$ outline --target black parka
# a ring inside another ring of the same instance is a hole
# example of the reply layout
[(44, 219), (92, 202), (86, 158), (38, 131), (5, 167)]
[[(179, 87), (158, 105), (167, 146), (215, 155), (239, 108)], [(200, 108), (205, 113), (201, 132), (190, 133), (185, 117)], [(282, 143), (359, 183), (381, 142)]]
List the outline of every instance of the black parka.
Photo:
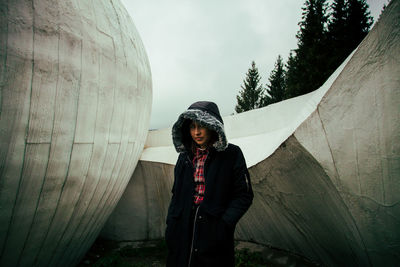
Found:
[[(249, 175), (241, 149), (235, 145), (226, 143), (226, 137), (220, 135), (220, 130), (212, 129), (218, 133), (220, 144), (209, 148), (209, 154), (206, 160), (204, 169), (205, 181), (205, 193), (203, 202), (197, 207), (193, 208), (194, 180), (194, 168), (192, 164), (193, 155), (190, 149), (186, 149), (180, 153), (174, 171), (174, 182), (172, 190), (172, 197), (168, 211), (165, 236), (169, 252), (167, 266), (174, 267), (189, 266), (189, 260), (192, 266), (234, 266), (234, 242), (233, 237), (236, 224), (252, 203), (253, 195)], [(180, 125), (175, 124), (172, 131), (186, 131), (180, 128), (186, 119), (195, 120), (210, 128), (208, 117), (204, 124), (204, 117), (185, 118), (184, 112), (180, 118)], [(217, 116), (211, 113), (205, 114), (222, 122), (217, 108)], [(179, 147), (179, 139), (174, 139), (175, 148)], [(195, 104), (188, 108), (197, 111)], [(212, 102), (196, 102), (202, 104), (207, 104)], [(204, 108), (201, 112), (208, 112)]]

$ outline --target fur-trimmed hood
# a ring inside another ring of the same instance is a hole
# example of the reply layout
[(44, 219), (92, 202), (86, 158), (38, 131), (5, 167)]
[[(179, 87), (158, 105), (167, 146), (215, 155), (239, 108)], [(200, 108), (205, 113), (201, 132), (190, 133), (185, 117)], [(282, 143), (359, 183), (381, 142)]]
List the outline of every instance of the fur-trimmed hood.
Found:
[[(192, 104), (188, 109), (180, 115), (178, 119), (175, 123), (172, 128), (172, 137), (175, 148), (178, 153), (187, 151), (190, 141), (190, 133), (187, 137), (188, 132), (186, 127), (188, 124), (184, 122), (189, 120), (194, 121), (207, 128), (217, 133), (218, 137), (216, 142), (212, 146), (218, 151), (222, 151), (227, 148), (228, 144), (224, 129), (223, 121), (219, 111), (218, 107), (215, 103), (207, 101), (200, 101)], [(185, 136), (185, 128), (187, 132)]]

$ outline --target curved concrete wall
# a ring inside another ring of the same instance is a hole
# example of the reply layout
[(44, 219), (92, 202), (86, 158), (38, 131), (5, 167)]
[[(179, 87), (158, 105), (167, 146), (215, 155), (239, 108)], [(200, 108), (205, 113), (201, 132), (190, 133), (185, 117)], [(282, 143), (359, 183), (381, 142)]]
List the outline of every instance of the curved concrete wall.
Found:
[(48, 0), (0, 0), (0, 87), (0, 208), (0, 266), (71, 266), (77, 263), (94, 241), (124, 190), (134, 169), (143, 148), (148, 128), (152, 94), (150, 66), (142, 43), (131, 19), (119, 0), (68, 0), (64, 1)]
[(159, 239), (164, 235), (165, 223), (169, 202), (171, 198), (170, 189), (172, 189), (174, 165), (164, 164), (154, 164), (153, 162), (139, 161), (139, 162), (120, 201), (102, 230), (102, 235), (108, 239), (117, 240), (146, 240)]
[[(263, 108), (224, 118), (229, 142), (240, 145), (245, 155), (252, 179), (255, 194), (254, 203), (239, 224), (236, 233), (236, 239), (253, 241), (303, 256), (327, 266), (396, 266), (400, 257), (400, 110), (400, 0), (392, 0), (379, 21), (355, 51), (319, 90), (312, 93)], [(171, 188), (173, 165), (177, 157), (171, 142), (170, 128), (150, 132), (138, 168), (132, 177), (126, 192), (102, 232), (103, 236), (120, 240), (142, 240), (162, 237), (165, 223), (161, 218), (165, 218), (168, 203), (165, 199)]]
[(293, 134), (304, 147), (320, 164), (329, 176), (347, 207), (361, 236), (366, 251), (372, 264), (376, 266), (388, 266), (398, 264), (400, 257), (400, 66), (400, 1), (393, 1), (379, 23), (364, 40), (357, 52), (322, 100), (317, 110)]
[(334, 266), (368, 266), (368, 258), (363, 248), (363, 244), (352, 216), (333, 183), (315, 158), (297, 141), (295, 137), (291, 136), (268, 158), (249, 169), (254, 189), (255, 195), (252, 207), (239, 225), (236, 233), (238, 239), (251, 240), (263, 244), (302, 255), (316, 262)]

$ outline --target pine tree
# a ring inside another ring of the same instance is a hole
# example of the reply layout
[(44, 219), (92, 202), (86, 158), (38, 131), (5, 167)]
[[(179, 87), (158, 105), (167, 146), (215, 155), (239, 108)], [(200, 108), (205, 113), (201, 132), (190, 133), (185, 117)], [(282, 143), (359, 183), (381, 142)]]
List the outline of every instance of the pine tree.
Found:
[(331, 14), (331, 19), (328, 27), (329, 45), (331, 53), (330, 61), (327, 63), (332, 73), (358, 45), (367, 34), (373, 22), (373, 20), (368, 9), (368, 4), (363, 0), (334, 0), (331, 6), (332, 11)]
[(362, 41), (369, 31), (369, 30), (373, 23), (373, 19), (369, 11), (369, 7), (365, 0), (348, 0), (348, 16), (346, 25), (348, 29), (349, 47), (350, 51), (354, 50), (358, 45)]
[(281, 101), (284, 99), (285, 87), (285, 72), (284, 65), (282, 59), (283, 58), (279, 55), (275, 64), (274, 70), (272, 71), (268, 80), (269, 80), (269, 84), (267, 84), (267, 95), (264, 96), (262, 106), (264, 106)]
[[(320, 87), (345, 59), (357, 46), (367, 34), (373, 22), (373, 20), (368, 9), (368, 5), (365, 0), (333, 0), (330, 6), (331, 10), (330, 14), (326, 15), (326, 0), (306, 0), (303, 9), (302, 20), (299, 24), (301, 28), (296, 36), (298, 40), (298, 48), (292, 51), (287, 62), (286, 83), (285, 98), (293, 97), (310, 92)], [(328, 15), (330, 15), (330, 19), (328, 22)]]
[(292, 50), (289, 55), (288, 60), (286, 66), (286, 78), (285, 83), (286, 81), (286, 87), (284, 97), (286, 99), (297, 96), (301, 94), (300, 85), (301, 84), (297, 83), (298, 77), (299, 72), (298, 67), (300, 65), (297, 61), (297, 57), (295, 56), (294, 55)]
[(307, 0), (305, 3), (305, 7), (303, 7), (302, 20), (299, 24), (300, 26), (300, 30), (296, 36), (298, 38), (299, 42), (298, 41), (299, 50), (307, 48), (311, 45), (315, 45), (323, 41), (325, 33), (325, 28), (327, 20), (326, 11), (326, 0)]
[[(380, 12), (378, 19), (376, 20), (379, 21), (382, 15), (382, 14), (387, 7), (387, 4), (389, 3), (385, 3), (382, 8), (381, 10), (381, 14)], [(390, 2), (390, 0), (386, 0), (389, 2)]]
[(243, 82), (245, 84), (240, 87), (242, 88), (237, 96), (237, 104), (235, 108), (236, 112), (239, 113), (260, 107), (264, 89), (259, 83), (261, 78), (258, 72), (258, 67), (257, 69), (254, 61), (252, 61), (251, 68), (249, 68), (247, 73), (246, 78)]
[(331, 14), (331, 19), (328, 26), (329, 46), (332, 52), (332, 57), (330, 57), (330, 61), (328, 63), (330, 69), (336, 69), (344, 60), (348, 56), (350, 52), (348, 48), (347, 49), (346, 39), (348, 35), (346, 27), (348, 14), (347, 10), (348, 2), (344, 0), (334, 0), (331, 6), (332, 11)]
[(287, 67), (288, 71), (287, 84), (287, 97), (293, 97), (310, 92), (320, 87), (329, 75), (326, 63), (328, 56), (328, 51), (326, 33), (327, 16), (326, 13), (326, 0), (307, 0), (303, 9), (302, 20), (299, 24), (301, 28), (296, 36), (298, 39), (298, 48), (294, 50), (295, 54), (292, 54), (288, 61)]

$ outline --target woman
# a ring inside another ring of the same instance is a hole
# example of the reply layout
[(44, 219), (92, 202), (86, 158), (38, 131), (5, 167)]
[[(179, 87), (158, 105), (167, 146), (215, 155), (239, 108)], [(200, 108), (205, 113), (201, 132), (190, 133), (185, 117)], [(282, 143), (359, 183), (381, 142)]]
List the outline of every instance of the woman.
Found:
[(168, 211), (165, 236), (169, 252), (166, 266), (176, 267), (183, 266), (234, 266), (234, 233), (236, 224), (252, 203), (253, 195), (249, 175), (243, 154), (239, 147), (228, 143), (224, 131), (223, 122), (216, 104), (212, 102), (202, 101), (192, 104), (186, 111), (181, 114), (172, 129), (173, 143), (179, 155), (174, 171), (174, 182), (172, 190), (172, 197)]

